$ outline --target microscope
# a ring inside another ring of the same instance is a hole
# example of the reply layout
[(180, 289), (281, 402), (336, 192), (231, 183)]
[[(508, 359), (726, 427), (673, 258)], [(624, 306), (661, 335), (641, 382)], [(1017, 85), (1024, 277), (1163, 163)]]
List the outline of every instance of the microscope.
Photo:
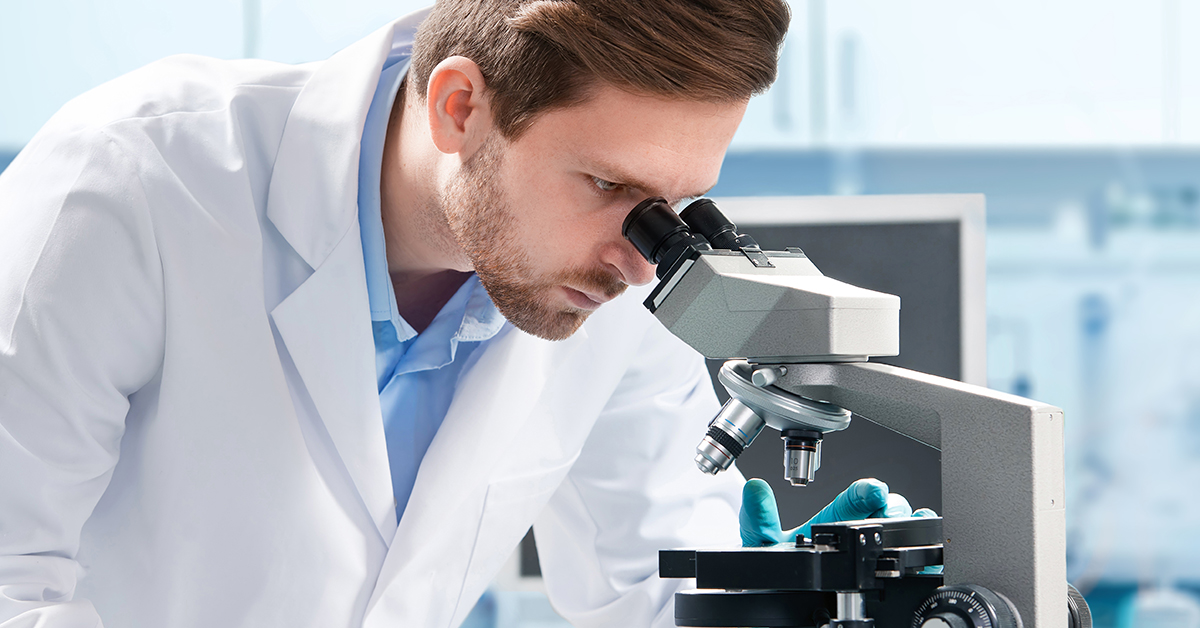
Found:
[(656, 269), (659, 282), (644, 304), (668, 330), (708, 358), (726, 360), (717, 377), (730, 396), (698, 444), (695, 462), (702, 472), (715, 474), (727, 469), (767, 426), (778, 430), (784, 442), (784, 477), (795, 487), (813, 482), (821, 463), (821, 442), (827, 435), (846, 429), (855, 415), (941, 450), (942, 517), (873, 519), (812, 526), (811, 537), (762, 548), (678, 549), (660, 551), (660, 578), (695, 578), (697, 588), (675, 594), (675, 623), (679, 626), (785, 626), (827, 628), (1091, 628), (1087, 602), (1066, 582), (1063, 413), (1059, 408), (985, 388), (870, 361), (871, 357), (899, 355), (899, 297), (860, 288), (824, 276), (800, 248), (766, 252), (727, 219), (710, 199), (697, 199), (677, 215), (663, 198), (649, 198), (635, 206), (623, 223), (623, 234)]

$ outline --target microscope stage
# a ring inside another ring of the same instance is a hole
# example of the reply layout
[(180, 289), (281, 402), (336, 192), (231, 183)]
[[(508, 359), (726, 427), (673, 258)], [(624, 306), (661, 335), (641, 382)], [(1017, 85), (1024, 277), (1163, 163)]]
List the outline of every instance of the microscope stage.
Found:
[(915, 575), (926, 566), (942, 564), (941, 517), (922, 518), (874, 519), (812, 526), (813, 538), (766, 547), (717, 549), (684, 549), (660, 551), (660, 578), (697, 578), (697, 588), (735, 590), (852, 591), (883, 588), (883, 580)]

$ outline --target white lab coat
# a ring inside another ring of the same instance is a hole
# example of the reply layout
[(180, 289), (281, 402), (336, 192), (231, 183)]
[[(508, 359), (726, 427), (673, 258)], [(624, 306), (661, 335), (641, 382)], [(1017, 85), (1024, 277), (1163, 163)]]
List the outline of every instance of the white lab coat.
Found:
[(400, 20), (321, 63), (298, 66), (180, 56), (161, 61), (98, 88), (64, 106), (0, 177), (0, 626), (218, 627), (453, 626), (460, 623), (532, 522), (555, 608), (577, 625), (672, 625), (671, 592), (685, 583), (657, 578), (657, 549), (703, 543), (737, 543), (738, 475), (707, 478), (693, 468), (693, 448), (717, 406), (700, 358), (656, 323), (633, 293), (604, 306), (569, 340), (548, 343), (508, 326), (469, 360), (446, 418), (423, 461), (404, 518), (397, 526), (378, 397), (356, 204), (360, 130), (384, 59), (392, 46), (407, 46), (420, 15)]

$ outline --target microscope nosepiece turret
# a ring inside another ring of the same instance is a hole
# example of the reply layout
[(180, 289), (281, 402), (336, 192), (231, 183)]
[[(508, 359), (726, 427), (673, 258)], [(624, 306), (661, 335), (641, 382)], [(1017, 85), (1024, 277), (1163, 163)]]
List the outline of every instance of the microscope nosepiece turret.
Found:
[(728, 361), (720, 370), (718, 378), (731, 396), (710, 424), (707, 432), (697, 447), (696, 464), (704, 472), (714, 474), (727, 469), (767, 426), (780, 430), (784, 443), (784, 476), (794, 486), (803, 486), (811, 483), (820, 464), (821, 441), (825, 433), (845, 429), (850, 424), (851, 412), (834, 405), (800, 397), (772, 385), (787, 369), (781, 366), (754, 366), (744, 361)]

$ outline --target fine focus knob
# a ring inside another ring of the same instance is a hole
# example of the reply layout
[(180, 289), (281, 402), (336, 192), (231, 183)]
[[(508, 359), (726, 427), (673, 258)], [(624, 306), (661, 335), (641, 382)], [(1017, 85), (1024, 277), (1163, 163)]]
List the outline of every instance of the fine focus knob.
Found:
[(1019, 624), (1016, 611), (1006, 599), (990, 590), (976, 585), (958, 585), (939, 588), (918, 607), (912, 623), (912, 628), (1017, 628)]

